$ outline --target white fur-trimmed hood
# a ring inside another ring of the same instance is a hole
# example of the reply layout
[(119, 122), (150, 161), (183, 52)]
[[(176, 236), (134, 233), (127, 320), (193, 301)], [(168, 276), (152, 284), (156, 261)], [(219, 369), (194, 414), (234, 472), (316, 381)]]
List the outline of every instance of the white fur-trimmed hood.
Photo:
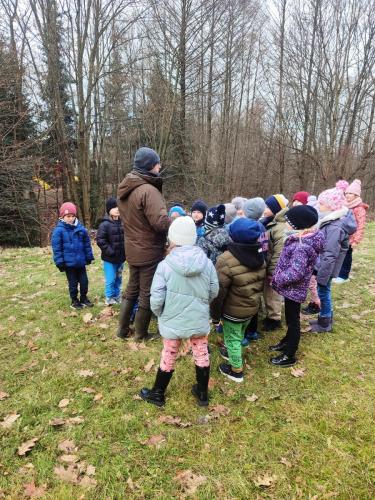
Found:
[(322, 218), (319, 221), (318, 226), (320, 227), (325, 223), (340, 219), (348, 214), (349, 210), (348, 207), (344, 207), (341, 209), (330, 212)]

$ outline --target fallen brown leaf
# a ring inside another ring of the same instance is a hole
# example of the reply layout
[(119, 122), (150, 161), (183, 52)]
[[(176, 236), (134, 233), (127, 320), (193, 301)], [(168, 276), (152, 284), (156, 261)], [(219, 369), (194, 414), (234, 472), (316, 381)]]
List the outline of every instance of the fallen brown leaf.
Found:
[(151, 436), (148, 440), (141, 442), (141, 444), (151, 446), (158, 446), (162, 443), (166, 441), (165, 436), (166, 435), (161, 434), (159, 435), (155, 435)]
[(93, 400), (96, 402), (97, 402), (103, 399), (103, 395), (102, 393), (98, 393), (94, 396)]
[(258, 476), (254, 481), (254, 484), (259, 487), (270, 487), (276, 482), (277, 478), (277, 476), (266, 473), (266, 474)]
[(69, 464), (73, 464), (77, 462), (78, 462), (79, 458), (77, 455), (65, 454), (64, 454), (59, 457), (60, 462), (61, 461)]
[(203, 475), (193, 473), (191, 470), (184, 470), (186, 471), (181, 471), (176, 474), (175, 479), (181, 486), (183, 490), (186, 495), (194, 495), (199, 487), (205, 482), (207, 481), (207, 477)]
[(127, 484), (130, 490), (131, 489), (133, 492), (135, 488), (134, 483), (132, 480), (133, 479), (129, 476), (127, 480)]
[(24, 489), (23, 496), (27, 498), (42, 498), (44, 495), (46, 491), (46, 485), (43, 485), (38, 487), (36, 486), (34, 481), (29, 482), (31, 483), (27, 483), (23, 484)]
[(208, 389), (210, 389), (210, 390), (214, 388), (217, 383), (217, 380), (213, 378), (210, 378), (209, 381), (208, 385)]
[(93, 317), (92, 313), (87, 313), (82, 316), (83, 323), (88, 324), (92, 322)]
[(306, 368), (291, 368), (291, 370), (290, 371), (292, 376), (297, 378), (305, 376), (305, 374)]
[(146, 373), (150, 372), (150, 371), (155, 364), (155, 363), (154, 359), (151, 359), (144, 367), (144, 372)]
[(218, 404), (218, 405), (211, 407), (210, 410), (209, 410), (213, 417), (217, 418), (221, 416), (226, 416), (230, 413), (230, 409), (224, 405)]
[(87, 369), (83, 369), (78, 372), (79, 376), (83, 377), (85, 378), (94, 376), (94, 372), (91, 370)]
[(246, 396), (246, 400), (250, 402), (254, 402), (258, 400), (260, 398), (255, 394), (254, 393), (250, 396)]
[(179, 417), (174, 417), (170, 415), (161, 415), (157, 420), (158, 425), (159, 424), (165, 424), (172, 425), (183, 428), (188, 427), (189, 427), (193, 424), (190, 422), (182, 422), (181, 418)]
[(86, 476), (83, 476), (79, 483), (81, 487), (94, 487), (97, 485), (97, 481), (94, 478)]
[(64, 425), (65, 425), (66, 422), (65, 419), (57, 417), (58, 418), (53, 418), (53, 419), (49, 421), (49, 425), (53, 426), (54, 427), (60, 427)]
[(365, 374), (362, 372), (360, 372), (357, 377), (359, 380), (364, 381), (365, 379)]
[(77, 484), (78, 482), (78, 470), (73, 466), (75, 465), (70, 465), (66, 468), (63, 466), (58, 466), (54, 468), (54, 472), (57, 477), (61, 480), (72, 484)]
[(89, 476), (94, 476), (96, 472), (96, 470), (95, 466), (91, 465), (88, 465), (86, 469), (86, 474)]
[(279, 378), (280, 377), (280, 373), (278, 372), (273, 372), (272, 375), (274, 378)]
[(114, 315), (114, 311), (112, 307), (105, 307), (99, 314), (98, 319), (101, 320), (105, 320), (113, 316)]
[(285, 457), (281, 457), (280, 462), (282, 464), (289, 468), (293, 467), (292, 466), (291, 462), (286, 458)]
[(84, 418), (81, 416), (77, 416), (75, 417), (71, 417), (66, 419), (66, 424), (69, 425), (78, 425), (84, 422)]
[(68, 453), (75, 451), (77, 451), (77, 448), (73, 440), (65, 440), (61, 442), (60, 442), (58, 446), (58, 449), (61, 451)]
[(17, 454), (20, 456), (24, 456), (29, 452), (30, 452), (35, 445), (38, 441), (38, 438), (34, 438), (32, 439), (27, 441), (23, 443), (18, 447)]
[(9, 394), (5, 392), (0, 391), (0, 401), (4, 400), (9, 397)]
[(11, 428), (12, 426), (20, 416), (21, 415), (16, 413), (12, 413), (4, 417), (3, 421), (0, 424), (2, 428), (7, 429)]
[(93, 394), (96, 393), (96, 390), (92, 388), (88, 387), (85, 387), (81, 389), (81, 391), (89, 394)]
[(68, 406), (70, 402), (70, 400), (68, 399), (63, 399), (58, 403), (58, 407), (60, 408), (64, 408)]
[(142, 401), (141, 395), (140, 397), (138, 394), (134, 394), (136, 395), (133, 395), (132, 399), (138, 401)]

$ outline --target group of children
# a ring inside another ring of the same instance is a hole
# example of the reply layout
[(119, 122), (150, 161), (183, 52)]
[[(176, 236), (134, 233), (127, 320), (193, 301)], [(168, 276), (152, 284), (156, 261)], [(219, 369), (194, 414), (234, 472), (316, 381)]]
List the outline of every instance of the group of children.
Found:
[[(356, 180), (350, 184), (340, 179), (335, 187), (324, 191), (317, 198), (306, 192), (297, 192), (290, 203), (282, 194), (271, 195), (268, 199), (235, 197), (231, 203), (217, 205), (210, 208), (201, 200), (194, 202), (189, 213), (179, 203), (171, 207), (169, 214), (172, 222), (169, 229), (166, 256), (157, 268), (151, 288), (151, 309), (156, 316), (163, 343), (160, 365), (152, 389), (143, 388), (140, 393), (142, 399), (159, 406), (164, 405), (166, 389), (173, 373), (181, 342), (185, 339), (189, 339), (195, 363), (197, 384), (193, 385), (192, 392), (200, 406), (208, 405), (208, 386), (210, 369), (208, 335), (213, 324), (217, 332), (223, 333), (223, 341), (218, 349), (225, 362), (219, 365), (220, 374), (236, 382), (244, 381), (242, 347), (259, 338), (258, 315), (263, 300), (265, 317), (261, 328), (265, 331), (273, 331), (282, 328), (281, 314), (283, 301), (286, 326), (286, 333), (277, 344), (268, 347), (274, 353), (270, 360), (271, 365), (286, 367), (294, 365), (300, 339), (300, 319), (301, 307), (310, 291), (310, 302), (301, 312), (319, 315), (310, 322), (312, 332), (320, 333), (332, 331), (333, 321), (332, 282), (345, 283), (349, 278), (352, 260), (352, 252), (362, 239), (368, 206), (361, 201), (361, 181)], [(87, 297), (87, 275), (84, 267), (94, 259), (86, 229), (76, 220), (75, 206), (68, 202), (60, 208), (60, 220), (52, 236), (55, 265), (62, 271), (66, 270), (73, 307), (91, 304)], [(116, 205), (116, 199), (107, 201), (107, 215), (98, 228), (97, 242), (101, 249), (106, 282), (105, 292), (107, 305), (120, 301), (121, 274), (125, 260), (123, 245), (123, 232)], [(81, 287), (81, 299), (77, 298), (77, 281)]]

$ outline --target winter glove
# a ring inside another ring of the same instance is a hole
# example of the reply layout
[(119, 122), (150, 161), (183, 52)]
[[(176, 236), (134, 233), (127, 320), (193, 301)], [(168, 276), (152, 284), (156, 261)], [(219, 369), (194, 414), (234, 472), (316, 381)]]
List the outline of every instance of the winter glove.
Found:
[(58, 268), (60, 272), (64, 272), (66, 268), (65, 269), (65, 264), (59, 264), (61, 265), (57, 265), (57, 269)]

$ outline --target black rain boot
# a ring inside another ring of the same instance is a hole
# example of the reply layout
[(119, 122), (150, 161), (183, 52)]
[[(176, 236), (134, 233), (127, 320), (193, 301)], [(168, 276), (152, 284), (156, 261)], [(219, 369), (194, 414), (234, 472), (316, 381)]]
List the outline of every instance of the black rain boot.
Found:
[(269, 360), (272, 365), (279, 367), (289, 367), (295, 365), (297, 361), (295, 357), (295, 355), (290, 355), (282, 353), (279, 356), (272, 358)]
[(210, 367), (200, 367), (195, 365), (196, 372), (196, 376), (197, 384), (192, 385), (192, 393), (196, 398), (199, 406), (208, 406), (209, 401), (208, 394), (208, 388), (210, 371)]
[(174, 370), (168, 372), (162, 371), (159, 367), (156, 377), (154, 385), (152, 389), (144, 388), (141, 389), (140, 394), (141, 398), (145, 401), (160, 407), (164, 406), (165, 402), (165, 398), (164, 395), (167, 387), (172, 377)]
[(282, 340), (277, 344), (268, 346), (268, 350), (272, 352), (276, 352), (278, 351), (283, 352), (284, 350), (287, 346), (287, 342)]
[(130, 324), (130, 320), (134, 305), (136, 302), (136, 300), (130, 300), (126, 299), (122, 301), (119, 316), (119, 325), (117, 333), (117, 337), (124, 339), (128, 337), (131, 333)]
[(312, 315), (320, 313), (320, 308), (316, 303), (310, 302), (309, 303), (306, 307), (302, 309), (302, 313), (306, 315)]
[(149, 339), (152, 336), (148, 333), (148, 329), (150, 322), (152, 313), (150, 309), (146, 309), (139, 307), (135, 317), (135, 321), (134, 325), (135, 327), (135, 331), (134, 340), (138, 342)]
[(277, 330), (281, 328), (282, 327), (282, 323), (281, 320), (276, 320), (268, 318), (265, 318), (264, 322), (263, 320), (263, 326), (264, 330), (268, 332)]

